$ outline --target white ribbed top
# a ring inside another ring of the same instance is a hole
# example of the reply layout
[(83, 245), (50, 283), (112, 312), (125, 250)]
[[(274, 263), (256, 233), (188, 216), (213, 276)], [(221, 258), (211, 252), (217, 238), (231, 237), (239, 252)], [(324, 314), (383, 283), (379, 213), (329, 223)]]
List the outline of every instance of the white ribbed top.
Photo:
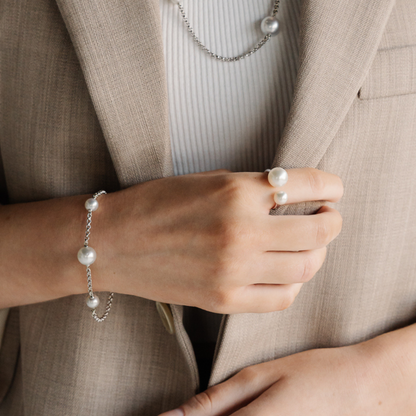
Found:
[[(301, 0), (282, 0), (279, 8), (280, 33), (253, 55), (241, 61), (232, 63), (217, 61), (198, 48), (187, 31), (177, 7), (169, 0), (160, 0), (169, 102), (170, 131), (175, 175), (225, 168), (234, 171), (263, 171), (271, 165), (286, 119), (291, 104), (298, 63), (298, 23)], [(274, 0), (182, 0), (189, 22), (202, 42), (215, 53), (227, 56), (235, 56), (249, 50), (264, 36), (260, 29), (261, 20), (272, 12)], [(221, 316), (185, 307), (184, 323), (192, 340), (199, 342), (215, 342)]]
[[(170, 129), (175, 174), (184, 174), (220, 168), (225, 168), (235, 171), (262, 171), (270, 166), (289, 110), (297, 71), (298, 45), (298, 18), (300, 10), (300, 0), (281, 0), (278, 16), (281, 24), (280, 33), (254, 55), (239, 62), (230, 63), (217, 61), (198, 48), (187, 31), (176, 5), (169, 0), (160, 0), (170, 111)], [(238, 55), (250, 49), (264, 36), (260, 29), (260, 21), (272, 12), (273, 0), (182, 0), (190, 22), (202, 42), (216, 53), (227, 56)]]

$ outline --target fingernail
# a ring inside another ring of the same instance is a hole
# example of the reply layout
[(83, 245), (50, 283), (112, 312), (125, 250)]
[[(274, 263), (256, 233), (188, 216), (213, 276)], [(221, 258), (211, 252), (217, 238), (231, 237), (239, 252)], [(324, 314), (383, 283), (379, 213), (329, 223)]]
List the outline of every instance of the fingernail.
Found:
[(179, 409), (174, 409), (176, 410), (172, 410), (159, 415), (160, 416), (184, 416), (184, 415), (183, 411)]

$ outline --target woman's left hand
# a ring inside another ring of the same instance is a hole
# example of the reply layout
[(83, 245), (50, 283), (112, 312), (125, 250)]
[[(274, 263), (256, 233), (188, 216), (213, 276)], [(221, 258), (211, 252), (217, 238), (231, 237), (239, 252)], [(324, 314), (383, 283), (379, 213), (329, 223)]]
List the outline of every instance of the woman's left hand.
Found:
[(416, 414), (416, 355), (414, 346), (416, 328), (413, 326), (383, 335), (361, 344), (339, 348), (309, 350), (283, 358), (245, 368), (232, 378), (199, 394), (177, 409), (160, 416), (308, 416), (312, 415), (327, 416), (411, 416)]

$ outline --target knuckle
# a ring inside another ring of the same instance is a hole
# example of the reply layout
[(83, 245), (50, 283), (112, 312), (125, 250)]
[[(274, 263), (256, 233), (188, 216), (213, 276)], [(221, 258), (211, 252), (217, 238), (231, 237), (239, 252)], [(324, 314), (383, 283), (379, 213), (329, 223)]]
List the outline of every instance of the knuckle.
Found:
[(327, 247), (325, 246), (320, 249), (315, 250), (307, 252), (303, 262), (300, 264), (302, 265), (300, 275), (299, 283), (303, 283), (307, 282), (313, 278), (318, 271), (322, 266), (326, 257)]
[(242, 177), (238, 175), (234, 174), (225, 174), (221, 176), (221, 187), (226, 201), (232, 201), (236, 196), (240, 194), (243, 184)]
[(208, 277), (205, 282), (205, 286), (208, 291), (212, 292), (213, 299), (215, 295), (217, 290), (218, 286), (224, 284), (226, 281), (226, 273), (222, 264), (217, 262), (218, 263), (210, 265), (210, 270), (207, 277)]
[(319, 270), (322, 266), (325, 260), (327, 253), (328, 249), (327, 246), (324, 246), (322, 249), (318, 250), (320, 253), (319, 260), (319, 264), (318, 268)]
[(227, 269), (226, 262), (222, 259), (220, 258), (216, 260), (218, 261), (213, 261), (210, 266), (210, 277), (206, 283), (210, 288), (210, 284), (215, 284), (215, 285), (224, 281), (225, 280), (226, 270)]
[(222, 231), (220, 234), (219, 238), (223, 241), (222, 247), (225, 248), (232, 248), (240, 242), (240, 235), (239, 228), (235, 221), (228, 220), (223, 222)]
[(247, 251), (259, 238), (258, 231), (249, 219), (243, 219), (237, 215), (233, 217), (227, 216), (221, 219), (210, 227), (211, 228), (208, 232), (210, 236), (210, 242), (209, 247), (217, 257), (219, 262), (224, 266), (234, 265), (236, 259), (241, 258), (242, 253)]
[(209, 302), (209, 308), (212, 312), (225, 314), (231, 311), (232, 303), (232, 297), (230, 291), (222, 288), (218, 288), (213, 290), (210, 297)]
[(293, 301), (290, 297), (286, 295), (281, 301), (279, 305), (277, 310), (280, 311), (286, 310), (287, 309), (292, 305)]
[(193, 397), (183, 409), (185, 416), (191, 414), (191, 411), (197, 410), (201, 410), (209, 414), (212, 412), (213, 406), (213, 400), (209, 391), (204, 392), (200, 393)]
[(299, 282), (307, 282), (312, 279), (316, 272), (318, 268), (317, 260), (316, 255), (307, 254), (301, 265), (300, 270), (301, 268)]
[(256, 366), (250, 366), (243, 369), (238, 373), (237, 378), (238, 376), (238, 381), (243, 384), (248, 384), (253, 386), (258, 380), (260, 376), (260, 373)]
[(215, 275), (221, 274), (227, 267), (229, 260), (236, 256), (241, 245), (241, 241), (242, 239), (238, 232), (237, 227), (224, 219), (218, 219), (218, 220), (211, 222), (204, 231), (204, 237), (206, 241), (206, 250), (212, 260), (210, 264), (212, 270)]
[(232, 173), (232, 171), (228, 169), (220, 168), (219, 169), (215, 169), (210, 172), (214, 172), (223, 174)]
[(335, 224), (337, 232), (336, 234), (338, 235), (341, 232), (343, 224), (343, 219), (341, 214), (337, 211), (335, 211), (335, 217), (336, 215), (335, 223), (337, 224)]
[(296, 296), (292, 291), (288, 290), (282, 295), (282, 296), (279, 303), (278, 308), (277, 310), (280, 311), (288, 309), (293, 303), (296, 297)]
[(311, 168), (307, 168), (307, 178), (309, 186), (311, 189), (313, 194), (317, 194), (318, 195), (322, 194), (323, 191), (325, 187), (325, 182), (321, 173), (322, 172), (317, 169)]
[(339, 184), (338, 186), (339, 188), (339, 194), (337, 200), (340, 200), (344, 194), (344, 185), (342, 179), (338, 176), (337, 176)]
[(223, 252), (233, 248), (241, 242), (242, 238), (239, 225), (238, 227), (238, 220), (234, 219), (227, 215), (226, 215), (219, 218), (216, 224), (212, 224), (210, 228), (210, 233), (214, 234), (214, 243), (216, 248), (221, 252)]
[(222, 285), (230, 284), (234, 282), (237, 275), (239, 275), (241, 266), (237, 260), (237, 256), (232, 254), (229, 249), (228, 251), (224, 251), (218, 254), (216, 261), (213, 261), (210, 266), (211, 271), (210, 276), (209, 282), (206, 282), (208, 286), (215, 290)]
[(320, 217), (316, 217), (315, 232), (315, 241), (318, 246), (326, 246), (332, 239), (332, 231), (330, 223), (324, 218)]
[(236, 210), (247, 207), (246, 202), (247, 204), (248, 197), (252, 192), (253, 181), (249, 176), (241, 175), (242, 174), (230, 173), (232, 174), (222, 175), (221, 184), (221, 192), (219, 193), (219, 197), (224, 207), (226, 212), (231, 212), (235, 215)]

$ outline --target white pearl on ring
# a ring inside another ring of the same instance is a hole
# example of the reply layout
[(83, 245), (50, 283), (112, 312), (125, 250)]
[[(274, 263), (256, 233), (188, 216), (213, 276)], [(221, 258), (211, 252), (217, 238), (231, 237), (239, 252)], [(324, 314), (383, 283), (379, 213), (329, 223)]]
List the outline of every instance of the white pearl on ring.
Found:
[(98, 201), (94, 198), (90, 198), (86, 200), (85, 204), (85, 208), (89, 211), (95, 211), (97, 210), (99, 205)]
[(288, 175), (285, 169), (284, 169), (280, 167), (276, 167), (271, 170), (268, 174), (268, 180), (270, 184), (274, 187), (278, 187), (282, 186), (286, 184), (288, 180)]
[(282, 191), (275, 193), (274, 197), (274, 201), (279, 205), (282, 205), (286, 203), (288, 199), (288, 196), (286, 192)]
[(273, 16), (267, 16), (262, 20), (261, 24), (261, 28), (262, 32), (266, 35), (270, 34), (273, 36), (277, 35), (280, 27), (279, 22), (277, 18)]
[(86, 302), (87, 306), (92, 309), (95, 309), (100, 304), (100, 300), (99, 300), (98, 296), (94, 295), (92, 298), (89, 296), (87, 297)]
[(83, 247), (78, 251), (77, 255), (78, 261), (82, 264), (86, 266), (89, 266), (95, 262), (97, 255), (95, 251), (92, 247)]

